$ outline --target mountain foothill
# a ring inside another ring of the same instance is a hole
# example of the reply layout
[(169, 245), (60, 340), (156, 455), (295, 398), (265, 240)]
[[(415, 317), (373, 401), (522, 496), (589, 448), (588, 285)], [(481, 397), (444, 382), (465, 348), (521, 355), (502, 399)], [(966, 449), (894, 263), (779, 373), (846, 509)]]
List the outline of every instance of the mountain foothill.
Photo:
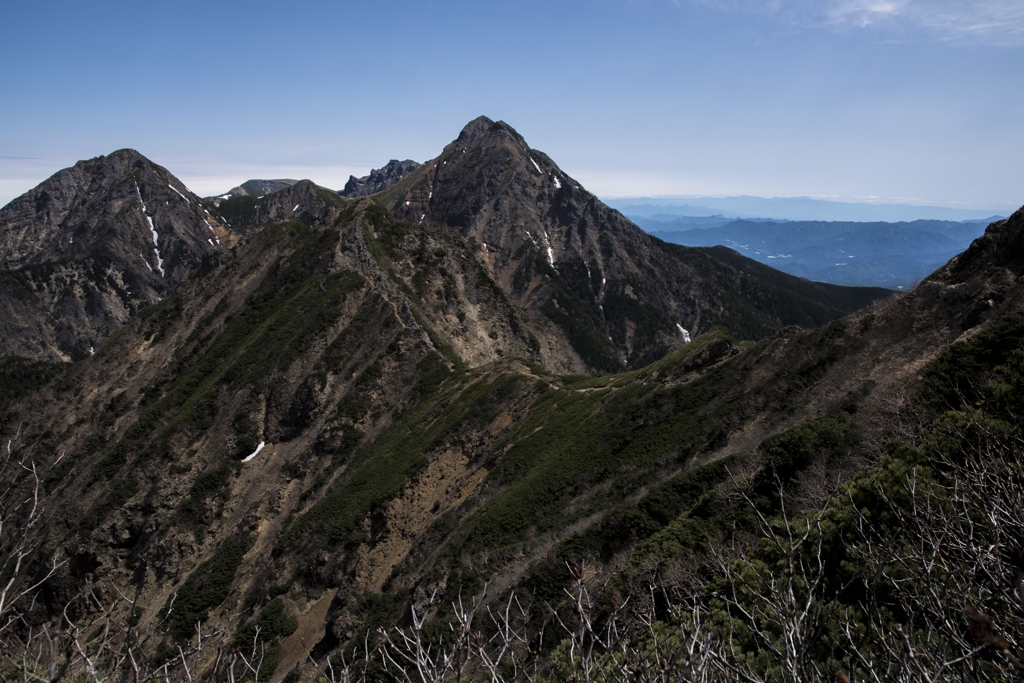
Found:
[[(901, 513), (910, 467), (940, 488), (960, 474), (934, 459), (982, 427), (1009, 439), (1004, 412), (1024, 403), (1019, 371), (1024, 328), (1024, 210), (1002, 220), (909, 291), (830, 285), (782, 273), (723, 246), (688, 247), (659, 240), (602, 203), (506, 123), (479, 117), (432, 160), (392, 162), (335, 192), (307, 180), (250, 181), (216, 197), (200, 198), (166, 170), (131, 149), (77, 163), (0, 209), (0, 426), (6, 450), (1, 515), (0, 575), (9, 589), (1, 601), (3, 677), (38, 666), (120, 679), (137, 670), (178, 680), (207, 679), (332, 680), (329, 670), (372, 680), (581, 680), (584, 672), (671, 672), (699, 650), (708, 669), (767, 681), (809, 670), (803, 681), (862, 676), (885, 660), (896, 623), (922, 654), (932, 641), (970, 651), (949, 667), (1009, 666), (1022, 625), (1007, 584), (993, 589), (982, 576), (946, 600), (965, 625), (956, 634), (907, 608), (906, 581), (881, 589), (894, 561), (873, 553)], [(761, 589), (797, 571), (791, 590), (820, 620), (794, 662), (772, 650), (792, 635), (790, 616)], [(468, 668), (412, 677), (416, 641)], [(33, 639), (51, 619), (80, 645), (65, 656)], [(1000, 646), (973, 648), (967, 626), (980, 623)], [(840, 611), (864, 635), (855, 649), (836, 625)], [(1019, 549), (987, 558), (1006, 570)], [(878, 562), (873, 585), (855, 566)], [(982, 618), (963, 617), (969, 591)], [(506, 630), (482, 617), (503, 610)], [(843, 581), (811, 577), (816, 566)]]

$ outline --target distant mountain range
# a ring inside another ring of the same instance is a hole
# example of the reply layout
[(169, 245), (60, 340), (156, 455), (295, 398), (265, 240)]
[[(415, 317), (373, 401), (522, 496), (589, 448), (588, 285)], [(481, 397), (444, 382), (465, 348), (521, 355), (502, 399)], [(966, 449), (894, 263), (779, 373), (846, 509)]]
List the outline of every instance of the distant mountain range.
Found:
[(690, 246), (726, 246), (756, 260), (791, 274), (817, 281), (846, 285), (877, 286), (901, 289), (926, 276), (961, 251), (983, 233), (989, 221), (954, 221), (921, 220), (897, 223), (834, 221), (767, 221), (731, 220), (721, 217), (691, 218), (660, 214), (653, 218), (630, 217), (653, 235), (668, 242)]
[(884, 204), (839, 202), (801, 197), (777, 198), (764, 198), (749, 196), (730, 197), (704, 197), (684, 199), (642, 197), (607, 199), (606, 204), (630, 216), (650, 217), (659, 214), (686, 216), (705, 216), (720, 215), (726, 218), (742, 218), (831, 221), (876, 221), (894, 222), (924, 219), (957, 221), (972, 220), (984, 220), (988, 222), (1006, 216), (994, 211), (902, 204)]

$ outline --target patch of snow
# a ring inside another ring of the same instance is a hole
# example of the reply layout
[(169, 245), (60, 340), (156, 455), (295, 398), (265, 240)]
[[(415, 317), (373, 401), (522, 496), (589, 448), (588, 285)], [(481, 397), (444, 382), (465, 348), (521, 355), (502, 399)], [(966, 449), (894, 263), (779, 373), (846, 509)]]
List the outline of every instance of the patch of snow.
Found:
[(159, 237), (154, 225), (152, 218), (147, 215), (145, 203), (142, 199), (137, 183), (134, 183), (137, 193), (139, 199), (143, 209), (144, 215), (149, 224), (150, 229), (153, 236), (154, 248), (157, 259), (157, 268), (163, 278), (165, 274), (163, 267), (162, 266), (163, 261), (160, 255), (158, 241)]
[(204, 209), (204, 212), (208, 215), (212, 215), (210, 214), (209, 214), (208, 210)]
[(419, 222), (422, 223), (425, 218), (425, 214), (426, 213), (422, 214), (420, 219)]
[(212, 224), (210, 224), (209, 220), (206, 220), (206, 222), (209, 228), (212, 232), (216, 232), (215, 231), (213, 227)]
[(411, 202), (407, 201), (405, 203), (406, 206), (409, 206)]
[(544, 231), (543, 235), (547, 251), (548, 258), (549, 260), (549, 264), (553, 266), (553, 252), (551, 247), (549, 238), (548, 233)]
[(542, 172), (540, 168), (536, 162), (531, 158), (533, 157), (529, 157), (534, 166), (538, 172), (538, 174)]
[(264, 447), (266, 444), (262, 440), (254, 452), (248, 456), (244, 458), (241, 462), (243, 463), (251, 461)]
[(299, 204), (297, 204), (293, 209), (293, 213), (298, 210), (299, 206)]
[(552, 178), (556, 189), (561, 189), (561, 184), (559, 180), (556, 176), (552, 174)]
[(152, 272), (152, 268), (148, 262), (142, 254), (140, 252), (140, 257), (149, 270)]
[(169, 187), (181, 196), (186, 202), (190, 204), (190, 202), (187, 197), (178, 190), (169, 184), (168, 183), (168, 187)]
[(215, 246), (212, 240), (209, 237), (207, 241), (212, 245), (210, 246)]
[(432, 191), (431, 191), (428, 196), (428, 200), (432, 198), (432, 193), (433, 195)]
[(69, 243), (73, 243), (73, 237), (72, 235), (69, 239)]
[(163, 261), (159, 252), (158, 239), (158, 234), (155, 228), (152, 218), (145, 216), (148, 222), (153, 236), (154, 248), (157, 260), (157, 268), (163, 278), (165, 274), (163, 267), (162, 266)]
[(606, 278), (603, 277), (602, 280), (602, 288), (606, 283)]
[(94, 347), (90, 346), (89, 350), (90, 356), (93, 355), (94, 355)]
[(689, 332), (678, 323), (677, 322), (677, 327), (683, 336), (684, 342), (689, 343), (691, 339)]
[(220, 199), (224, 200), (229, 199), (231, 195), (229, 194), (224, 194), (226, 195), (219, 196), (218, 199)]
[(141, 193), (137, 184), (133, 181), (134, 186), (135, 186), (138, 198), (139, 198), (143, 208), (143, 211), (146, 212), (146, 207), (144, 202), (141, 197)]

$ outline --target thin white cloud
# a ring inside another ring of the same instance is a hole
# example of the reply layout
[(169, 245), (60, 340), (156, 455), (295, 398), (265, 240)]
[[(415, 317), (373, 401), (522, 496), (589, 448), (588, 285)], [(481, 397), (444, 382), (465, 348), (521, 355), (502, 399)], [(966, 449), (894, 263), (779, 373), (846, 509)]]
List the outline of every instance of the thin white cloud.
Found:
[(1003, 46), (1024, 46), (1024, 3), (1020, 0), (829, 0), (693, 0), (699, 4), (720, 11), (759, 15), (800, 28), (873, 28), (897, 36), (921, 34), (931, 39), (955, 42), (984, 43)]

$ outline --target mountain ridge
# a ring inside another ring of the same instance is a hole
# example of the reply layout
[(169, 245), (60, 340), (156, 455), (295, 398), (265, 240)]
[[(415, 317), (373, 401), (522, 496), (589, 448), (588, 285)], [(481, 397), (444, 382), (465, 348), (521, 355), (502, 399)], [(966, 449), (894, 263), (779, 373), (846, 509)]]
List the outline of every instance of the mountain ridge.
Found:
[[(481, 117), (468, 124), (438, 158), (424, 165), (397, 161), (369, 175), (384, 189), (373, 196), (403, 223), (449, 225), (459, 230), (505, 292), (530, 313), (526, 322), (552, 368), (582, 373), (611, 372), (647, 363), (706, 330), (722, 323), (744, 338), (757, 339), (790, 324), (817, 325), (867, 303), (885, 292), (842, 290), (786, 278), (766, 269), (708, 252), (682, 250), (653, 240), (564, 174), (543, 152), (532, 150), (510, 125)], [(181, 229), (194, 238), (206, 227), (214, 232), (196, 249), (213, 254), (222, 237), (227, 248), (275, 223), (292, 220), (319, 227), (331, 225), (353, 200), (304, 179), (262, 196), (217, 197), (215, 204), (191, 195), (165, 170), (133, 152), (125, 152), (139, 167), (156, 168), (161, 183), (175, 193), (154, 209), (167, 216), (173, 201), (192, 213)], [(4, 337), (28, 339), (19, 352), (37, 356), (50, 335), (56, 302), (47, 309), (27, 292), (36, 286), (12, 283), (6, 307), (17, 326), (9, 326)], [(74, 349), (72, 355), (53, 349), (41, 353), (47, 358), (80, 358), (139, 308), (134, 302), (92, 324), (87, 310), (73, 314), (63, 346)], [(31, 230), (45, 225), (51, 244), (70, 227), (30, 212), (2, 227), (8, 251)], [(170, 261), (172, 286), (201, 267), (201, 257)], [(120, 249), (108, 257), (122, 271), (145, 277), (133, 255)], [(57, 175), (47, 183), (86, 182), (78, 174), (94, 160)], [(36, 202), (27, 195), (4, 209), (10, 215)], [(130, 164), (115, 168), (123, 195)], [(144, 235), (149, 215), (138, 214), (134, 230)], [(159, 288), (145, 300), (152, 302), (166, 290)], [(94, 290), (99, 274), (85, 279)], [(79, 212), (101, 211), (84, 203)], [(65, 258), (66, 245), (51, 260)], [(145, 197), (157, 196), (143, 183)], [(19, 264), (7, 259), (9, 269)]]
[[(453, 600), (458, 589), (521, 586), (554, 601), (565, 579), (565, 562), (590, 558), (604, 573), (624, 570), (651, 551), (640, 542), (668, 532), (680, 515), (713, 521), (701, 495), (723, 504), (714, 492), (734, 472), (763, 472), (765, 443), (788, 430), (827, 419), (860, 432), (843, 460), (828, 461), (826, 472), (805, 471), (793, 485), (800, 496), (810, 496), (822, 477), (849, 476), (871, 458), (872, 448), (898, 427), (891, 413), (921, 365), (1009, 312), (1022, 310), (1024, 210), (990, 227), (983, 238), (912, 291), (814, 330), (788, 329), (755, 345), (741, 345), (720, 329), (710, 331), (648, 366), (606, 378), (559, 377), (526, 359), (479, 360), (463, 368), (445, 341), (442, 266), (461, 292), (471, 283), (503, 309), (508, 339), (516, 339), (518, 312), (455, 230), (447, 232), (461, 247), (430, 266), (431, 246), (371, 201), (363, 200), (341, 212), (333, 228), (287, 223), (258, 232), (239, 248), (234, 259), (184, 283), (171, 297), (144, 311), (64, 378), (10, 406), (6, 434), (18, 452), (39, 462), (51, 493), (40, 540), (69, 563), (52, 577), (37, 616), (59, 604), (78, 622), (97, 612), (87, 595), (106, 582), (131, 584), (140, 624), (160, 630), (164, 643), (182, 642), (196, 622), (251, 610), (235, 628), (251, 624), (272, 595), (318, 639), (301, 645), (269, 636), (281, 654), (272, 662), (280, 677), (317, 648), (324, 654), (365, 636), (364, 606), (377, 592), (392, 595), (399, 613), (436, 591)], [(226, 553), (228, 592), (206, 594), (197, 591)], [(161, 621), (173, 596), (180, 616)], [(116, 607), (119, 595), (107, 590), (99, 601)]]
[(109, 155), (81, 162), (58, 173), (0, 210), (0, 265), (6, 285), (0, 299), (6, 318), (0, 341), (0, 352), (65, 360), (82, 358), (142, 307), (155, 302), (203, 265), (205, 259), (222, 257), (224, 248), (238, 239), (207, 205), (171, 174), (133, 150), (120, 150)]
[[(5, 397), (1, 437), (6, 439), (12, 496), (0, 492), (3, 519), (30, 519), (11, 536), (41, 560), (23, 573), (7, 564), (22, 596), (13, 613), (33, 626), (61, 613), (76, 637), (108, 624), (127, 624), (115, 643), (150, 664), (181, 660), (195, 637), (219, 628), (234, 657), (251, 643), (263, 648), (260, 678), (318, 680), (313, 662), (373, 643), (380, 627), (405, 626), (414, 608), (434, 634), (453, 631), (448, 606), (471, 593), (488, 605), (517, 589), (571, 620), (565, 589), (622, 585), (623, 603), (659, 587), (703, 586), (715, 549), (758, 526), (752, 512), (733, 516), (748, 496), (769, 511), (781, 500), (819, 506), (822, 492), (882, 463), (888, 439), (918, 434), (923, 409), (910, 398), (923, 369), (959, 342), (968, 342), (1024, 309), (1024, 209), (1001, 221), (911, 292), (876, 300), (837, 318), (825, 295), (841, 288), (806, 286), (725, 248), (687, 249), (654, 240), (591, 196), (505, 123), (476, 119), (443, 153), (373, 198), (346, 199), (307, 180), (261, 198), (233, 198), (214, 208), (239, 242), (217, 253), (154, 305), (142, 308), (88, 358), (54, 368), (0, 364), (5, 381), (24, 374), (41, 386)], [(598, 376), (571, 324), (578, 321), (591, 336), (621, 331), (617, 372)], [(117, 175), (112, 212), (132, 211), (130, 226), (148, 230), (147, 213), (134, 203), (135, 179)], [(699, 293), (706, 303), (658, 302), (656, 278), (679, 282), (692, 275), (685, 291)], [(219, 677), (227, 666), (211, 647), (188, 662), (204, 678)], [(702, 313), (689, 341), (671, 311), (688, 305)], [(713, 322), (734, 319), (756, 339), (741, 340)], [(143, 182), (138, 201), (152, 202), (159, 184)], [(40, 494), (38, 517), (15, 506)], [(557, 658), (555, 644), (538, 642), (537, 655)], [(966, 380), (988, 382), (964, 364)], [(793, 323), (799, 310), (813, 330)]]

